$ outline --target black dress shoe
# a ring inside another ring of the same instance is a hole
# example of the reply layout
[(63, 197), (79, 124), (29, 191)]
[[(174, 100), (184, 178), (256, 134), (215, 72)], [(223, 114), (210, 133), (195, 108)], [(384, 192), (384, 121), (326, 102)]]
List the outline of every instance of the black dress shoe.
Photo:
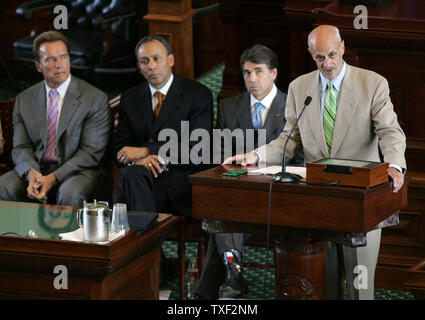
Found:
[(223, 254), (223, 259), (226, 267), (224, 283), (221, 285), (219, 293), (219, 298), (231, 298), (240, 297), (248, 293), (248, 287), (246, 282), (244, 281), (242, 273), (242, 261), (241, 253), (236, 250), (231, 250)]

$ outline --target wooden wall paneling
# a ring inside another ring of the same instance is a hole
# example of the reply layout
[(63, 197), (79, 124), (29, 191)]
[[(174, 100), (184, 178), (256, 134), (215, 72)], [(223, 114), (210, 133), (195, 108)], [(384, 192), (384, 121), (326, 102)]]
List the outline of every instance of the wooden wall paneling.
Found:
[[(193, 17), (193, 29), (194, 61), (194, 68), (195, 78), (197, 78), (220, 63), (224, 62), (224, 27), (221, 19), (219, 15), (219, 6), (204, 14), (198, 14)], [(218, 4), (216, 0), (192, 0), (192, 6), (196, 11), (200, 8), (211, 8), (214, 4)]]
[(239, 12), (240, 0), (220, 0), (220, 14), (224, 27), (225, 58), (225, 68), (223, 72), (223, 80), (222, 88), (218, 95), (218, 99), (236, 95), (243, 91), (244, 86), (241, 81), (239, 63), (239, 56), (241, 51), (239, 35), (240, 31), (239, 22)]
[(284, 9), (283, 7), (284, 15), (288, 21), (290, 37), (287, 45), (290, 49), (289, 68), (288, 81), (290, 81), (317, 68), (307, 50), (308, 48), (307, 41), (308, 33), (313, 29), (314, 19), (314, 9), (324, 7), (336, 0), (313, 0), (311, 1), (286, 0)]
[(13, 49), (13, 44), (16, 40), (30, 35), (34, 31), (40, 32), (41, 31), (45, 31), (52, 28), (53, 22), (52, 18), (53, 14), (53, 9), (37, 11), (31, 20), (26, 20), (19, 18), (16, 14), (16, 10), (19, 5), (28, 1), (24, 0), (9, 0), (0, 2), (0, 30), (2, 35), (0, 38), (0, 50), (6, 60), (12, 60), (14, 56)]
[(404, 284), (408, 278), (408, 270), (419, 263), (425, 256), (425, 199), (424, 195), (425, 185), (425, 174), (420, 172), (407, 174), (412, 174), (412, 178), (408, 189), (408, 205), (400, 213), (400, 225), (393, 227), (384, 229), (382, 234), (380, 251), (375, 278), (375, 287), (391, 289), (405, 289)]
[(266, 1), (220, 0), (220, 15), (224, 24), (225, 34), (225, 69), (223, 73), (223, 86), (218, 98), (232, 96), (238, 94), (246, 90), (242, 78), (239, 61), (240, 56), (245, 49), (257, 43), (265, 45), (274, 51), (278, 57), (279, 62), (277, 86), (285, 92), (287, 91), (288, 84), (290, 44), (289, 43), (289, 31), (286, 19), (283, 13), (284, 1)]
[(174, 70), (178, 75), (192, 79), (194, 78), (193, 47), (193, 31), (192, 18), (196, 11), (191, 6), (191, 0), (148, 0), (148, 14), (143, 17), (149, 23), (149, 34), (163, 36), (169, 41), (175, 57), (175, 63)]

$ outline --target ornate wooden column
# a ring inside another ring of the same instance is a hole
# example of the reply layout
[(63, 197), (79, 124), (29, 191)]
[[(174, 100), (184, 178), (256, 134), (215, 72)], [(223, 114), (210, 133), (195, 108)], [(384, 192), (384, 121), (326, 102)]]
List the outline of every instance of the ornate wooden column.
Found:
[(326, 297), (326, 277), (322, 276), (326, 273), (326, 256), (325, 241), (315, 240), (299, 234), (298, 236), (285, 235), (275, 239), (275, 265), (276, 295), (277, 299), (286, 300), (324, 300)]
[(178, 75), (192, 79), (194, 78), (193, 43), (193, 35), (192, 18), (196, 11), (192, 7), (191, 0), (148, 0), (148, 14), (143, 17), (149, 23), (149, 35), (158, 35), (164, 37), (170, 44), (175, 57), (175, 62), (174, 71)]
[(290, 59), (286, 62), (289, 66), (289, 82), (302, 75), (316, 69), (316, 67), (308, 51), (307, 39), (309, 32), (313, 29), (314, 19), (313, 9), (315, 9), (324, 7), (334, 0), (305, 0), (301, 1), (297, 0), (285, 0), (284, 15), (288, 22), (290, 39), (287, 43), (290, 49)]
[(220, 15), (224, 25), (225, 56), (225, 68), (223, 72), (223, 83), (222, 88), (219, 94), (219, 98), (223, 98), (239, 94), (245, 90), (242, 80), (239, 64), (239, 57), (242, 50), (240, 45), (239, 26), (239, 15), (240, 5), (239, 0), (220, 0)]

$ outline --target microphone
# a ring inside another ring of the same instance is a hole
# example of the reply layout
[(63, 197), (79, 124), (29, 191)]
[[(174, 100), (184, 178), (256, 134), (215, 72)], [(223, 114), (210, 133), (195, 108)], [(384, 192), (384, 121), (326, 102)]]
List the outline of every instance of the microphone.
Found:
[(296, 174), (286, 172), (286, 158), (285, 156), (287, 144), (298, 122), (307, 106), (311, 103), (312, 99), (312, 97), (311, 96), (307, 96), (304, 102), (304, 106), (301, 112), (289, 134), (285, 142), (283, 150), (282, 169), (282, 171), (276, 174), (272, 177), (273, 182), (279, 182), (286, 183), (296, 181), (298, 181), (302, 179), (302, 177)]

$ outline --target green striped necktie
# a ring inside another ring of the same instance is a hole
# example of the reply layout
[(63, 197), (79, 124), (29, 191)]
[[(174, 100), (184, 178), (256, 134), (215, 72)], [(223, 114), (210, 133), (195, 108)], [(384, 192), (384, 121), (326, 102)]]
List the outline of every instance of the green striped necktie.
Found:
[(333, 132), (334, 128), (336, 114), (336, 110), (337, 104), (336, 97), (333, 85), (330, 80), (327, 85), (327, 92), (325, 98), (324, 107), (323, 124), (325, 139), (329, 153), (331, 152)]

